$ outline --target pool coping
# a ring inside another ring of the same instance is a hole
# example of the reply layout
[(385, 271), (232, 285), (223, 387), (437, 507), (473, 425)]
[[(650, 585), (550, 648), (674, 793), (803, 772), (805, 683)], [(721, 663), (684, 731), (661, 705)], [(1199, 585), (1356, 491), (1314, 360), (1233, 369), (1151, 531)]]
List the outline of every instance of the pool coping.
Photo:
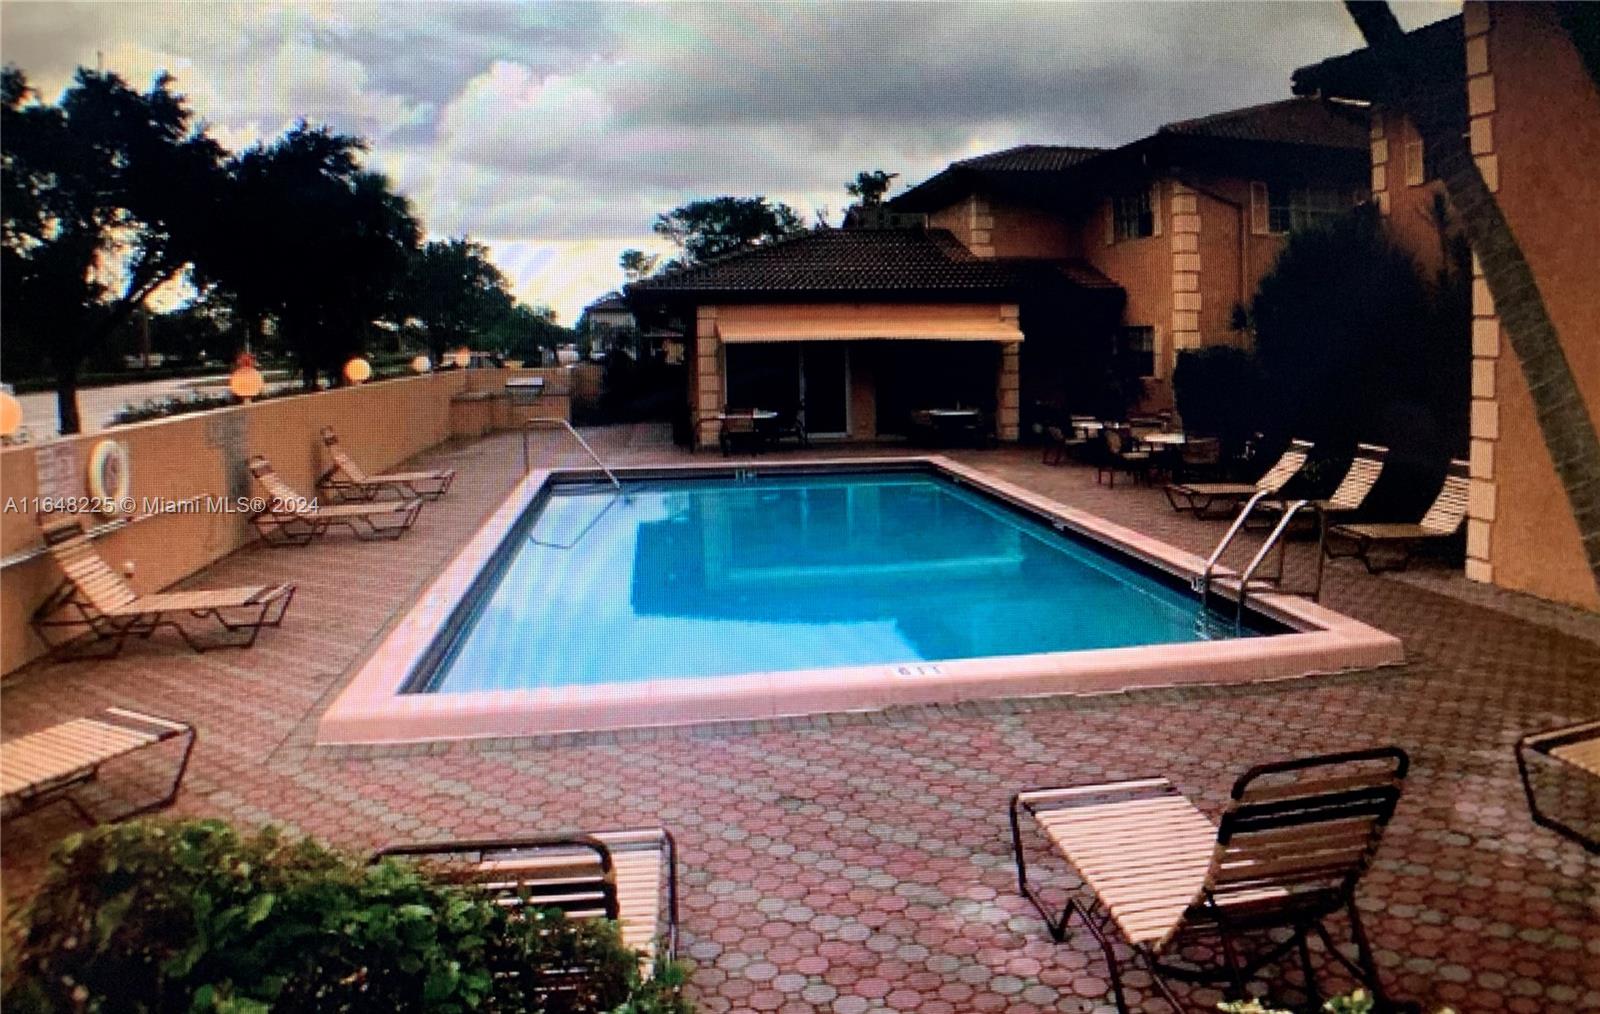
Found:
[[(401, 693), (462, 600), (526, 509), (555, 481), (604, 477), (594, 469), (539, 470), (523, 478), (370, 653), (317, 723), (316, 745), (383, 745), (466, 739), (517, 737), (772, 718), (984, 699), (1103, 693), (1191, 685), (1222, 685), (1272, 681), (1400, 664), (1405, 657), (1400, 639), (1296, 595), (1253, 591), (1250, 609), (1293, 631), (1261, 637), (916, 663), (886, 664), (551, 688), (453, 693)], [(802, 462), (690, 464), (616, 468), (620, 478), (736, 474), (744, 470), (773, 474), (884, 469), (932, 471), (1011, 504), (1186, 581), (1205, 567), (1201, 557), (942, 456), (919, 457), (810, 459)], [(1218, 568), (1220, 578), (1235, 576), (1231, 570)]]

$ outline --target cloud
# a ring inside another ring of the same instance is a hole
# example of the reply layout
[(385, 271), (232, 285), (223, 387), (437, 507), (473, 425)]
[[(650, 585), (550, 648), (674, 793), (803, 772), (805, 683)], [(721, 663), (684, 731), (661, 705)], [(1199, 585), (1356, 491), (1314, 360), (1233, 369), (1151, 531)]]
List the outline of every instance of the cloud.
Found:
[[(553, 303), (570, 322), (585, 303), (621, 282), (616, 257), (627, 246), (650, 246), (653, 216), (691, 198), (763, 193), (808, 212), (826, 205), (836, 217), (847, 201), (842, 185), (861, 169), (885, 168), (914, 183), (957, 158), (1022, 142), (1116, 144), (1147, 134), (1164, 122), (1284, 97), (1293, 67), (1361, 45), (1341, 3), (677, 4), (670, 5), (459, 3), (26, 3), (0, 2), (0, 57), (23, 68), (47, 96), (66, 86), (75, 65), (97, 62), (141, 84), (158, 69), (170, 70), (219, 140), (236, 149), (271, 137), (301, 116), (370, 139), (371, 161), (408, 194), (434, 236), (470, 234), (488, 241), (525, 298)], [(1455, 12), (1453, 3), (1394, 4), (1408, 28)]]

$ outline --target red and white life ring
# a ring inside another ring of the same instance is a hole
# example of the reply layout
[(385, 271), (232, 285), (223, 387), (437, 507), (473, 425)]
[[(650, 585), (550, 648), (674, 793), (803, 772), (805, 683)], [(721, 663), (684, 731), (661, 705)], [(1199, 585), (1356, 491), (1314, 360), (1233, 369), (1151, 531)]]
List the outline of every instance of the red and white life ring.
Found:
[(110, 439), (98, 442), (91, 451), (88, 467), (88, 479), (89, 491), (100, 512), (108, 515), (117, 513), (120, 504), (128, 497), (131, 486), (131, 469), (126, 448), (122, 443)]

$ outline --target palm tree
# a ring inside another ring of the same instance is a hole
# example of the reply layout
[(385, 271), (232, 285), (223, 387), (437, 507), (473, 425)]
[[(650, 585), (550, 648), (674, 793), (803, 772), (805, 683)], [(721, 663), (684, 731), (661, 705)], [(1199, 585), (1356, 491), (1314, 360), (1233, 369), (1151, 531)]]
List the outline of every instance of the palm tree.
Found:
[(1467, 139), (1448, 111), (1457, 99), (1427, 85), (1428, 76), (1411, 67), (1401, 27), (1386, 1), (1345, 0), (1346, 8), (1363, 35), (1379, 68), (1385, 102), (1402, 110), (1414, 124), (1436, 164), (1450, 200), (1477, 255), (1501, 322), (1530, 391), (1542, 437), (1573, 511), (1592, 575), (1600, 588), (1600, 443), (1560, 340), (1527, 261), (1469, 149)]

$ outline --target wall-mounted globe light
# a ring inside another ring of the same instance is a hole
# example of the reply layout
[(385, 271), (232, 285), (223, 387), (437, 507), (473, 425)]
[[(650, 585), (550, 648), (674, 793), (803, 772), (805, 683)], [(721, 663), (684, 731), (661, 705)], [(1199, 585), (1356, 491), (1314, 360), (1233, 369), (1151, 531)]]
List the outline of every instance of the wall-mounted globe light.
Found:
[(22, 425), (23, 415), (22, 405), (18, 399), (8, 392), (0, 392), (0, 436), (11, 437), (17, 433)]

